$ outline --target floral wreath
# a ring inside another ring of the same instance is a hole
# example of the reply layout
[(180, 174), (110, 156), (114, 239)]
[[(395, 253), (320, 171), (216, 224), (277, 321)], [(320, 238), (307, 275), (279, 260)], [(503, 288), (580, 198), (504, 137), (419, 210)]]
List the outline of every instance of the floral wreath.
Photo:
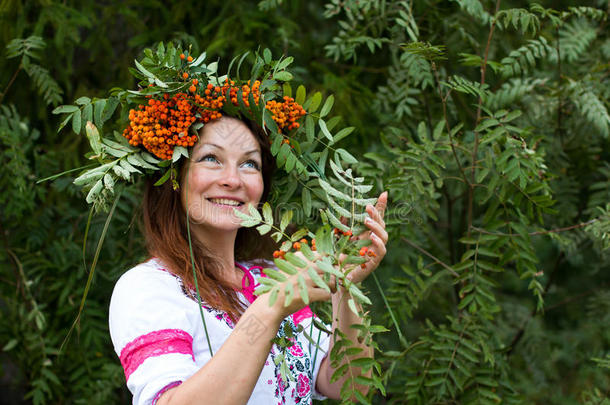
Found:
[[(241, 66), (251, 53), (246, 53), (232, 60), (225, 75), (218, 76), (218, 62), (205, 63), (206, 52), (196, 56), (171, 44), (160, 43), (155, 49), (147, 48), (142, 59), (130, 71), (139, 81), (137, 90), (112, 89), (108, 98), (79, 97), (73, 105), (61, 105), (52, 112), (66, 115), (58, 130), (71, 123), (72, 129), (77, 134), (86, 133), (91, 149), (85, 156), (95, 163), (59, 174), (85, 169), (73, 182), (87, 191), (86, 200), (94, 210), (107, 210), (109, 201), (114, 200), (107, 224), (118, 199), (117, 186), (134, 181), (135, 175), (160, 173), (156, 186), (169, 180), (177, 188), (177, 163), (182, 157), (189, 158), (189, 149), (198, 141), (198, 131), (207, 123), (223, 116), (244, 117), (258, 124), (269, 137), (271, 155), (275, 156), (277, 166), (286, 174), (273, 184), (271, 193), (279, 203), (289, 201), (299, 190), (301, 205), (307, 219), (316, 209), (323, 223), (315, 232), (303, 227), (289, 234), (287, 229), (293, 218), (292, 211), (287, 211), (276, 222), (269, 202), (265, 203), (260, 210), (250, 204), (248, 214), (235, 210), (245, 227), (256, 227), (260, 234), (270, 233), (275, 242), (283, 241), (280, 248), (273, 254), (276, 269), (266, 269), (256, 294), (270, 292), (271, 305), (277, 298), (280, 288), (286, 288), (286, 306), (296, 293), (309, 303), (304, 279), (299, 279), (299, 290), (294, 292), (291, 284), (282, 284), (286, 279), (309, 265), (293, 252), (298, 250), (324, 273), (322, 278), (310, 267), (307, 272), (318, 286), (329, 291), (328, 281), (331, 275), (350, 292), (349, 306), (358, 316), (366, 317), (355, 304), (371, 305), (370, 301), (357, 283), (353, 283), (346, 277), (349, 265), (363, 265), (374, 252), (366, 252), (369, 241), (350, 238), (363, 230), (364, 206), (375, 203), (376, 199), (365, 197), (372, 187), (346, 167), (359, 162), (344, 149), (335, 147), (336, 143), (353, 132), (354, 127), (343, 128), (333, 133), (341, 118), (335, 117), (325, 120), (335, 102), (332, 94), (322, 103), (322, 93), (317, 92), (307, 98), (304, 86), (299, 86), (293, 96), (290, 82), (294, 76), (286, 69), (293, 61), (293, 57), (284, 57), (274, 60), (270, 51), (254, 52), (252, 67), (246, 80), (240, 77)], [(121, 105), (120, 132), (103, 127), (113, 116)], [(339, 358), (351, 345), (347, 343), (331, 353), (331, 360)], [(83, 306), (93, 273), (92, 266), (80, 310)], [(276, 339), (275, 343), (287, 348), (291, 343)], [(372, 332), (370, 328), (364, 328), (363, 337)], [(376, 360), (370, 359), (369, 368)], [(326, 166), (331, 169), (327, 177)], [(344, 259), (338, 264), (340, 254)]]

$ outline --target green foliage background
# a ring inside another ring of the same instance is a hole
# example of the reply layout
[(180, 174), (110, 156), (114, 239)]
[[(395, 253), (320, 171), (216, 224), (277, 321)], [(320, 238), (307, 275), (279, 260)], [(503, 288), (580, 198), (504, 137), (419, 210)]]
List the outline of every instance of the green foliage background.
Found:
[(137, 227), (138, 187), (125, 191), (113, 218), (81, 322), (61, 355), (58, 351), (75, 317), (105, 218), (95, 216), (83, 251), (88, 209), (78, 189), (70, 183), (77, 173), (37, 185), (36, 180), (82, 165), (88, 142), (65, 131), (57, 135), (58, 117), (49, 113), (57, 104), (69, 104), (82, 95), (105, 97), (106, 88), (134, 86), (127, 69), (142, 49), (159, 41), (175, 41), (228, 62), (236, 52), (264, 47), (294, 56), (296, 80), (310, 89), (336, 94), (335, 111), (358, 130), (340, 145), (360, 159), (356, 169), (376, 182), (377, 189), (391, 191), (387, 222), (391, 237), (384, 265), (376, 271), (388, 305), (371, 279), (366, 283), (374, 302), (373, 319), (392, 330), (378, 337), (387, 395), (374, 394), (371, 403), (447, 404), (512, 403), (569, 404), (609, 404), (610, 306), (610, 123), (609, 106), (610, 40), (607, 20), (610, 2), (598, 0), (585, 4), (563, 1), (537, 4), (515, 1), (398, 1), (364, 0), (235, 2), (155, 1), (0, 1), (0, 9), (0, 111), (1, 150), (0, 193), (0, 378), (3, 394), (0, 403), (68, 404), (129, 403), (122, 370), (112, 349), (107, 331), (107, 309), (112, 286), (122, 272), (145, 257)]

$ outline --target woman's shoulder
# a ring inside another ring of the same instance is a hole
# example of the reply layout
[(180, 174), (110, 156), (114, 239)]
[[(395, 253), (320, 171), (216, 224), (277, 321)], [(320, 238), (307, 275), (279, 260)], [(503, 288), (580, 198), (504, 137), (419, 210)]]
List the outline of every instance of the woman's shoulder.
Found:
[(171, 285), (177, 285), (178, 281), (177, 277), (171, 273), (163, 263), (157, 258), (152, 258), (144, 262), (140, 263), (123, 273), (117, 281), (114, 290), (124, 290), (127, 292), (133, 292), (140, 291), (144, 288), (149, 289), (154, 287), (165, 288)]

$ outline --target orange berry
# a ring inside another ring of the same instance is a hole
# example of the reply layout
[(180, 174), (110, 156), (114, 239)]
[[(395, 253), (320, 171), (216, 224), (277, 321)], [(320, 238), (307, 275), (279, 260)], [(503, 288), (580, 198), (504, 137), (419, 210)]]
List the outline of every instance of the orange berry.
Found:
[(188, 63), (189, 62), (192, 62), (193, 60), (192, 56), (189, 55), (187, 58)]
[(195, 85), (191, 85), (189, 89), (189, 90), (191, 93), (195, 93), (196, 91), (196, 87)]
[(180, 59), (183, 60), (185, 59), (185, 54), (183, 53), (180, 54)]
[(367, 252), (368, 256), (372, 257), (376, 257), (376, 255), (374, 251), (370, 250)]
[(187, 79), (189, 77), (188, 73), (184, 72), (182, 75), (183, 79)]
[(193, 85), (198, 85), (198, 79), (193, 79)]
[(280, 256), (280, 251), (277, 250), (273, 252), (273, 257), (275, 258), (279, 258)]
[(308, 241), (306, 239), (302, 239), (301, 238), (300, 243), (304, 244), (308, 244)]
[(362, 269), (366, 268), (366, 264), (364, 263), (363, 262), (360, 266), (362, 267), (360, 268), (364, 268)]
[(293, 247), (294, 249), (299, 250), (301, 246), (302, 245), (298, 242), (294, 242)]
[(361, 256), (365, 256), (367, 252), (368, 248), (366, 247), (362, 247), (359, 252), (360, 257)]

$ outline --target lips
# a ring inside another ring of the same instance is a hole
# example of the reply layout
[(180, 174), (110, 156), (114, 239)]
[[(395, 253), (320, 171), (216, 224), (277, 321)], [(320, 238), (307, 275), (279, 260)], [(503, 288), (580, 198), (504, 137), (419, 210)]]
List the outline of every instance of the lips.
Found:
[(223, 198), (208, 198), (206, 199), (214, 204), (233, 207), (238, 207), (244, 204), (244, 203), (240, 201), (235, 199)]

